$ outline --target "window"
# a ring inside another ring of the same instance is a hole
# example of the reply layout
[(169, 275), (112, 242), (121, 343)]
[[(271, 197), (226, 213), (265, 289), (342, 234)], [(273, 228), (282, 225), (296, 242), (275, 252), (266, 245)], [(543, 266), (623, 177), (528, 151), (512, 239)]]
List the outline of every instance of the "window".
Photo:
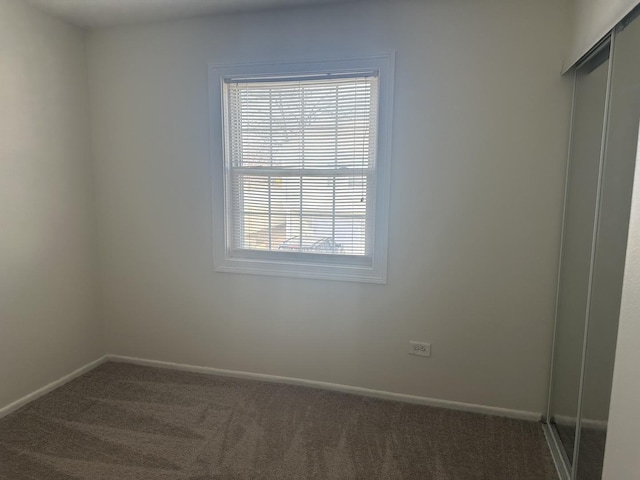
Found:
[(266, 65), (210, 67), (213, 164), (214, 168), (214, 244), (217, 270), (385, 283), (386, 279), (386, 250), (388, 199), (390, 89), (393, 57), (388, 56), (344, 61)]

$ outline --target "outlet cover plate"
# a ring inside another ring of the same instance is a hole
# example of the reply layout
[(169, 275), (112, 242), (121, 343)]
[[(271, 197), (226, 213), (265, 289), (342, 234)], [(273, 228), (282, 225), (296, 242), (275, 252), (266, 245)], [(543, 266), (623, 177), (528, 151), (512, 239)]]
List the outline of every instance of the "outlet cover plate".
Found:
[(409, 343), (409, 354), (427, 357), (431, 357), (431, 344), (423, 342), (411, 341)]

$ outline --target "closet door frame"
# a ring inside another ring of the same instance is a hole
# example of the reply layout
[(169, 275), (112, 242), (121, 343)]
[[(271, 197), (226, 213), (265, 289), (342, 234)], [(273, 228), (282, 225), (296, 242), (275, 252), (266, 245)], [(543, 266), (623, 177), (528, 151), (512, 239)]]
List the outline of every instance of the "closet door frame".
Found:
[[(543, 427), (552, 456), (561, 480), (576, 480), (580, 446), (581, 424), (584, 382), (592, 295), (593, 286), (594, 268), (598, 243), (603, 182), (605, 168), (610, 110), (612, 78), (614, 60), (616, 27), (598, 43), (573, 69), (573, 95), (565, 180), (565, 187), (557, 282), (552, 355), (550, 368), (548, 402)], [(601, 135), (596, 196), (591, 246), (588, 282), (581, 357), (581, 362), (573, 455), (570, 461), (557, 433), (550, 423), (553, 392), (553, 369), (556, 358), (556, 338), (558, 319), (558, 309), (560, 298), (560, 279), (563, 266), (562, 255), (565, 239), (565, 228), (568, 200), (572, 150), (575, 120), (577, 77), (579, 68), (604, 49), (609, 49), (609, 62), (607, 66), (607, 80), (605, 96), (603, 125)]]

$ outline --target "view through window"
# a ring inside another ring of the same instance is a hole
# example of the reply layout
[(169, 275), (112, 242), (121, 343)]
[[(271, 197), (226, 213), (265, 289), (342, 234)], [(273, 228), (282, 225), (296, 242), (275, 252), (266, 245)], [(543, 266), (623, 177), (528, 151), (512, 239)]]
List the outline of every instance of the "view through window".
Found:
[(223, 83), (226, 160), (228, 246), (235, 251), (245, 250), (330, 255), (371, 256), (376, 180), (376, 149), (378, 81), (377, 73), (360, 73), (355, 74), (313, 75), (290, 78), (285, 77), (228, 79)]

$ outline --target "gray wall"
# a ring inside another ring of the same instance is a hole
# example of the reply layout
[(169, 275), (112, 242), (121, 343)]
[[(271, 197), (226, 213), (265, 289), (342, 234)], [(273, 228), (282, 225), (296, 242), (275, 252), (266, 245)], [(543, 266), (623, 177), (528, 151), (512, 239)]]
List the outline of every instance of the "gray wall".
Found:
[(95, 297), (96, 265), (94, 197), (92, 193), (89, 146), (87, 75), (84, 33), (40, 13), (18, 0), (0, 0), (0, 329), (0, 408), (97, 358), (103, 353), (102, 330), (97, 317)]
[[(95, 31), (89, 35), (89, 64), (101, 242), (102, 297), (109, 353), (252, 372), (288, 376), (541, 413), (545, 405), (552, 331), (571, 82), (559, 76), (567, 19), (563, 2), (514, 0), (442, 1), (391, 2), (291, 9)], [(206, 64), (354, 55), (397, 50), (388, 281), (387, 286), (216, 273), (213, 269)], [(431, 341), (434, 357), (427, 359), (407, 355), (408, 339)]]

